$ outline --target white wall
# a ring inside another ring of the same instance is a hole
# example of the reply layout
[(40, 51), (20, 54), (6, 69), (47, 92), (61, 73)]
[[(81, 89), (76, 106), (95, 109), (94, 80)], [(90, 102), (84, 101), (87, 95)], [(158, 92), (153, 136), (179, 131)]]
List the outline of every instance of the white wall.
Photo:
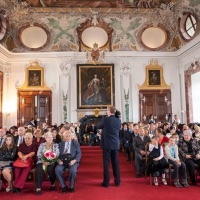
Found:
[[(62, 112), (62, 91), (67, 89), (65, 88), (69, 86), (68, 103), (68, 113), (69, 111), (68, 120), (70, 122), (76, 122), (78, 118), (77, 113), (77, 79), (76, 64), (84, 64), (86, 61), (85, 53), (74, 52), (48, 53), (26, 53), (18, 54), (10, 53), (1, 46), (0, 47), (0, 63), (10, 62), (11, 68), (8, 78), (4, 77), (3, 112), (3, 124), (9, 127), (17, 123), (17, 95), (16, 82), (22, 85), (25, 79), (25, 67), (29, 66), (30, 60), (38, 60), (44, 68), (45, 81), (48, 86), (52, 88), (52, 122), (63, 123)], [(184, 90), (184, 69), (193, 58), (191, 55), (200, 51), (200, 47), (196, 48), (193, 50), (188, 47), (190, 50), (180, 51), (176, 53), (154, 52), (106, 52), (105, 59), (105, 63), (114, 63), (115, 67), (115, 98), (116, 107), (123, 112), (124, 104), (122, 95), (124, 88), (129, 88), (130, 98), (130, 121), (137, 122), (139, 119), (139, 104), (138, 85), (142, 85), (145, 79), (145, 66), (149, 64), (152, 59), (157, 59), (159, 65), (163, 66), (163, 71), (165, 80), (168, 85), (171, 85), (172, 101), (172, 113), (180, 116), (185, 109)], [(72, 65), (68, 76), (64, 78), (62, 82), (59, 80), (63, 73), (60, 69), (60, 64), (62, 60), (65, 60)], [(130, 66), (130, 82), (125, 82), (121, 81), (121, 66), (124, 64)], [(93, 114), (93, 109), (86, 111), (90, 114)], [(4, 63), (0, 65), (3, 67)], [(123, 83), (127, 84), (129, 85), (123, 85)]]

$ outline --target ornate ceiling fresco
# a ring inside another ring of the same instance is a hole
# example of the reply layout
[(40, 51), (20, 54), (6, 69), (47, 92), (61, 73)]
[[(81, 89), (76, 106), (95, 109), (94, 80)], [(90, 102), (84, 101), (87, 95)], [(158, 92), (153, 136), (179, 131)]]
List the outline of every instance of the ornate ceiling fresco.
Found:
[[(182, 47), (187, 42), (181, 35), (179, 23), (186, 13), (190, 13), (194, 15), (197, 20), (197, 33), (193, 36), (196, 36), (199, 32), (198, 23), (200, 16), (200, 0), (117, 0), (96, 1), (90, 0), (72, 0), (70, 1), (64, 0), (0, 0), (0, 13), (7, 21), (7, 30), (3, 38), (0, 43), (11, 52), (40, 51), (50, 52), (55, 51), (79, 51), (79, 38), (77, 32), (77, 28), (87, 20), (91, 20), (91, 24), (95, 27), (102, 21), (113, 29), (112, 35), (111, 48), (112, 51), (142, 51), (153, 50), (151, 49), (145, 48), (141, 41), (141, 35), (146, 27), (159, 27), (167, 33), (165, 44), (154, 50), (165, 51), (175, 51)], [(23, 47), (22, 42), (27, 39), (22, 38), (24, 27), (32, 27), (36, 26), (41, 32), (46, 34), (44, 41), (45, 45), (41, 46), (41, 48), (34, 49)], [(2, 26), (0, 24), (0, 31)]]

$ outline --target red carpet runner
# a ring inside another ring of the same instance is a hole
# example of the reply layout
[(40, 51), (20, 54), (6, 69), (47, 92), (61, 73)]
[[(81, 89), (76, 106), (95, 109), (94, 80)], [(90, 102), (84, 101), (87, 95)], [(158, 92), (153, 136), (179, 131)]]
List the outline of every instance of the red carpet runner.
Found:
[(104, 188), (99, 185), (102, 181), (102, 153), (99, 147), (82, 146), (82, 158), (78, 173), (76, 189), (75, 193), (70, 193), (62, 194), (61, 190), (52, 192), (48, 191), (50, 186), (48, 182), (44, 182), (41, 196), (36, 196), (33, 190), (33, 186), (32, 182), (27, 182), (24, 189), (21, 194), (6, 193), (4, 184), (0, 194), (0, 200), (8, 200), (9, 198), (13, 200), (33, 200), (37, 199), (44, 200), (106, 200), (135, 200), (133, 199), (142, 200), (162, 200), (177, 200), (198, 199), (200, 194), (200, 186), (192, 186), (188, 188), (182, 188), (178, 189), (173, 186), (165, 186), (160, 183), (159, 187), (149, 185), (149, 179), (145, 180), (143, 177), (138, 179), (136, 179), (130, 162), (126, 160), (123, 153), (119, 154), (120, 161), (121, 181), (121, 186), (117, 188), (114, 184), (113, 180), (112, 171), (111, 172), (111, 180), (109, 188)]

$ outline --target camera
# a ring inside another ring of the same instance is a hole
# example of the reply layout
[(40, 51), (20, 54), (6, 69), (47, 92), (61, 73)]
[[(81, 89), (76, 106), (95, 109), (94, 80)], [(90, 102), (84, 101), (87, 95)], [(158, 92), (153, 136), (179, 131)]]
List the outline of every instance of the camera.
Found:
[(121, 118), (121, 112), (117, 110), (116, 110), (115, 115), (116, 116), (114, 117)]

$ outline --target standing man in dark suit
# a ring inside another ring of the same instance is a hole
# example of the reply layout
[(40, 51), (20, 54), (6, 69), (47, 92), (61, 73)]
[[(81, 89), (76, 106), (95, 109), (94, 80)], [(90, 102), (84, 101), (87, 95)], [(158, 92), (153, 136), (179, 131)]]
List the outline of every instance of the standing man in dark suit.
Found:
[(62, 192), (65, 193), (67, 192), (68, 188), (66, 185), (66, 183), (63, 176), (65, 168), (69, 167), (69, 182), (70, 182), (69, 186), (69, 190), (70, 192), (74, 192), (75, 190), (74, 185), (76, 177), (77, 171), (78, 166), (81, 158), (81, 153), (80, 146), (78, 142), (79, 141), (72, 140), (72, 134), (70, 130), (66, 130), (63, 134), (63, 141), (60, 143), (59, 144), (60, 156), (62, 156), (62, 154), (71, 154), (71, 160), (68, 165), (64, 165), (63, 161), (59, 159), (58, 162), (58, 164), (55, 169), (56, 175), (62, 187)]
[(121, 124), (121, 120), (116, 116), (115, 115), (116, 111), (115, 107), (111, 106), (107, 107), (107, 113), (108, 117), (104, 118), (97, 126), (98, 129), (102, 129), (101, 143), (101, 147), (103, 150), (103, 160), (104, 178), (102, 183), (100, 184), (104, 187), (108, 187), (109, 185), (110, 180), (109, 167), (110, 160), (111, 160), (114, 178), (115, 186), (119, 186), (121, 181), (120, 178), (120, 173), (118, 156), (119, 144), (119, 132)]

